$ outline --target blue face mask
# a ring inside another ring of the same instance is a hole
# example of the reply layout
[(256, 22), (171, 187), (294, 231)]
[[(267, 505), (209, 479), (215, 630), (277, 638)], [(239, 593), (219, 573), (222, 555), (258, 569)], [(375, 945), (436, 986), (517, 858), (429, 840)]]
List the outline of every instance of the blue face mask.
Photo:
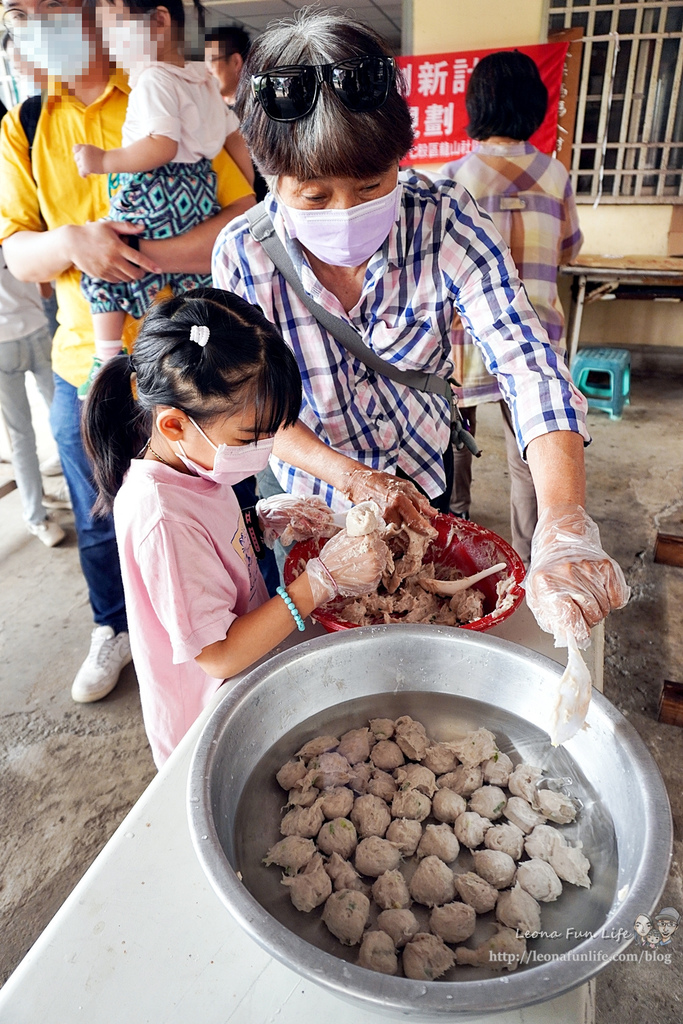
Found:
[(58, 15), (47, 19), (30, 19), (12, 30), (13, 37), (20, 51), (25, 58), (52, 77), (61, 81), (72, 82), (79, 78), (90, 65), (92, 58), (93, 41), (84, 29), (81, 11), (60, 11)]

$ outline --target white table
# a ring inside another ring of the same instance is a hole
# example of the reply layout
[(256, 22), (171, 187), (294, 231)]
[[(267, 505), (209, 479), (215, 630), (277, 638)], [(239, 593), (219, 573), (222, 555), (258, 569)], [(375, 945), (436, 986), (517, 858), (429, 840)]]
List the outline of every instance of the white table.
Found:
[[(211, 889), (194, 854), (186, 817), (186, 783), (191, 754), (206, 719), (225, 694), (224, 687), (166, 763), (0, 992), (0, 1024), (214, 1024), (341, 1024), (360, 1020), (356, 1009), (273, 960), (235, 923)], [(479, 1017), (481, 1024), (588, 1024), (593, 1021), (593, 985), (585, 985), (553, 1001), (519, 1011)], [(541, 633), (524, 604), (511, 618), (491, 632), (557, 659), (550, 637)], [(603, 633), (598, 629), (588, 658), (596, 684), (602, 689)], [(304, 640), (323, 631), (308, 627)], [(302, 639), (299, 634), (280, 649)], [(393, 1020), (371, 1014), (373, 1020)]]

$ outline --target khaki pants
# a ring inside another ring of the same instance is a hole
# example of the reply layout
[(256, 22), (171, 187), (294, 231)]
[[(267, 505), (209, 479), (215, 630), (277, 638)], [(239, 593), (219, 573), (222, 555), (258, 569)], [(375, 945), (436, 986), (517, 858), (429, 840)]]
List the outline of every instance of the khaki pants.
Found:
[[(512, 545), (527, 566), (530, 560), (531, 541), (537, 520), (537, 507), (536, 496), (530, 470), (519, 454), (509, 409), (505, 401), (499, 403), (503, 419), (506, 450), (510, 479), (510, 500)], [(451, 494), (450, 511), (458, 513), (469, 513), (471, 501), (472, 455), (465, 447), (462, 451), (454, 451), (454, 481)], [(476, 435), (476, 407), (461, 409), (462, 416), (469, 422), (471, 434)]]

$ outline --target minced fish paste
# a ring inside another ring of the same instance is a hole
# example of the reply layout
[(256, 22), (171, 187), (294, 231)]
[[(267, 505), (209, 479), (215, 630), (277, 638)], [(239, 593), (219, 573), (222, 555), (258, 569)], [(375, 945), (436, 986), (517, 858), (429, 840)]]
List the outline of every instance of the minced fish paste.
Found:
[(370, 794), (366, 794), (356, 798), (350, 817), (361, 839), (376, 836), (383, 838), (391, 821), (391, 814), (386, 802), (379, 797)]
[[(498, 933), (474, 950), (459, 946), (455, 951), (458, 964), (501, 970), (506, 969), (511, 971), (517, 968), (519, 962), (526, 952), (526, 942), (524, 938), (519, 937), (514, 930), (498, 925)], [(500, 954), (505, 954), (504, 959)]]
[(356, 850), (358, 840), (356, 829), (351, 820), (341, 817), (326, 822), (321, 828), (317, 836), (317, 844), (322, 853), (329, 855), (336, 853), (345, 860), (349, 859)]
[(348, 817), (354, 804), (355, 797), (353, 791), (346, 787), (333, 787), (322, 792), (319, 805), (326, 819), (332, 819), (340, 817)]
[(398, 959), (395, 945), (389, 934), (383, 930), (365, 932), (359, 952), (358, 965), (385, 974), (394, 975), (398, 973)]
[(398, 870), (389, 870), (379, 876), (372, 887), (372, 894), (375, 902), (382, 910), (397, 909), (408, 909), (411, 904), (411, 898), (408, 886), (402, 873)]
[(390, 909), (381, 912), (377, 919), (377, 924), (380, 929), (385, 931), (392, 939), (395, 946), (399, 948), (403, 946), (419, 932), (419, 924), (414, 914), (409, 910)]
[(409, 885), (411, 895), (415, 901), (428, 907), (432, 907), (452, 902), (455, 892), (453, 872), (438, 856), (431, 855), (424, 858), (419, 864), (411, 878)]
[(399, 847), (391, 842), (376, 836), (372, 836), (361, 841), (356, 850), (354, 862), (357, 870), (362, 874), (375, 878), (387, 871), (396, 869), (399, 865), (401, 856)]
[(320, 854), (315, 854), (301, 873), (294, 876), (283, 876), (281, 884), (289, 887), (291, 900), (297, 910), (308, 913), (316, 907), (325, 902), (332, 892), (332, 883), (326, 871)]
[(403, 966), (406, 977), (416, 980), (427, 981), (432, 981), (437, 979), (453, 966), (455, 962), (455, 956), (452, 950), (439, 938), (435, 935), (424, 933), (418, 933), (405, 947), (403, 953)]
[(322, 916), (322, 920), (329, 930), (344, 945), (356, 945), (361, 941), (368, 918), (370, 909), (370, 901), (363, 893), (352, 890), (341, 890), (333, 893), (327, 898)]
[[(405, 714), (395, 720), (378, 717), (336, 736), (320, 734), (307, 742), (277, 771), (276, 782), (288, 794), (279, 825), (283, 838), (268, 850), (262, 864), (278, 867), (294, 908), (319, 920), (343, 946), (359, 946), (356, 964), (367, 969), (422, 981), (435, 981), (456, 965), (514, 970), (526, 951), (526, 941), (543, 933), (543, 904), (562, 900), (563, 883), (589, 889), (591, 865), (580, 842), (568, 843), (562, 828), (576, 819), (581, 803), (546, 781), (540, 767), (518, 762), (498, 748), (495, 735), (483, 727), (452, 738), (433, 740), (422, 723)], [(484, 915), (483, 928), (495, 926), (495, 934), (474, 948), (476, 923)]]

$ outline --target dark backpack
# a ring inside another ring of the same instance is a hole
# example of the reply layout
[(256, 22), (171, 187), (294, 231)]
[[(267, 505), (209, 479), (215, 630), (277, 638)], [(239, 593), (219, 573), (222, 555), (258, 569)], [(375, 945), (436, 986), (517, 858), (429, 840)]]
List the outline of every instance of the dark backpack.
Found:
[(32, 151), (39, 119), (42, 107), (42, 95), (40, 94), (27, 98), (21, 105), (19, 113), (20, 122), (25, 133), (28, 143), (28, 152), (29, 162), (32, 162)]

